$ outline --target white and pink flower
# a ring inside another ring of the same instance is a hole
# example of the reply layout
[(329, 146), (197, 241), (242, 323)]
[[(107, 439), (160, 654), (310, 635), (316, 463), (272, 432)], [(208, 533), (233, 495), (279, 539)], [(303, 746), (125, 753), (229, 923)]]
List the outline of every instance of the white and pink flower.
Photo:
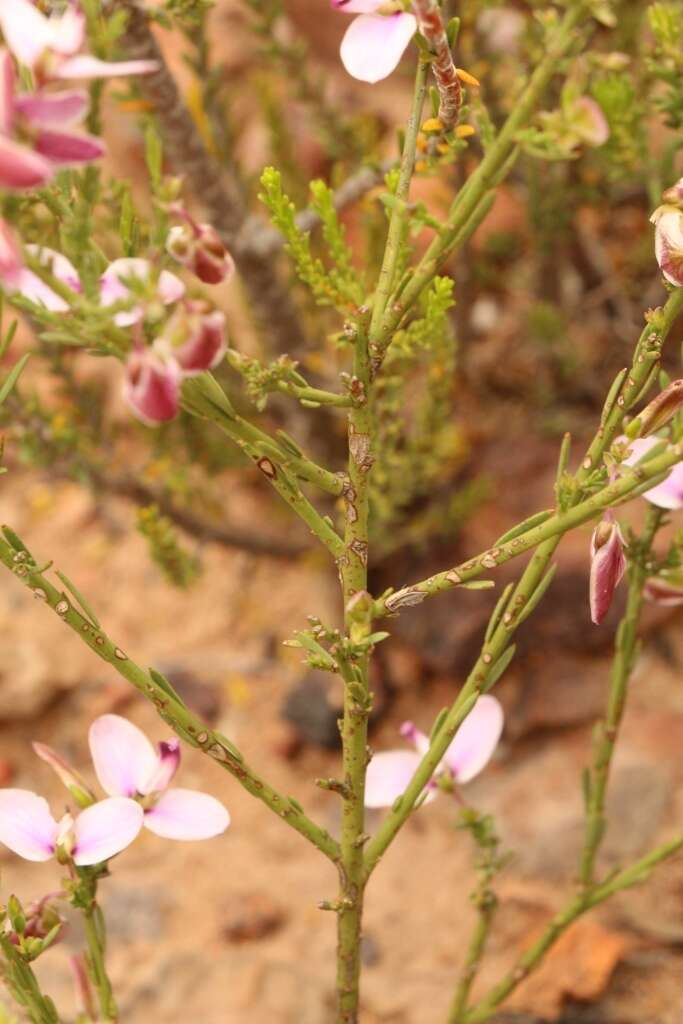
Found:
[(4, 48), (0, 53), (0, 187), (17, 191), (45, 186), (60, 167), (83, 164), (101, 158), (105, 147), (97, 137), (73, 129), (82, 119), (89, 105), (86, 92), (75, 90), (52, 93), (20, 94), (17, 89), (16, 73), (10, 53)]
[(157, 752), (142, 731), (126, 719), (112, 714), (106, 714), (95, 720), (90, 729), (89, 742), (97, 777), (103, 789), (112, 797), (136, 799), (144, 810), (144, 826), (160, 837), (182, 840), (195, 840), (211, 838), (223, 833), (231, 823), (229, 813), (217, 799), (201, 792), (179, 788), (168, 788), (176, 773), (180, 762), (180, 745), (177, 739), (160, 743)]
[[(467, 783), (482, 771), (490, 759), (500, 739), (504, 722), (503, 710), (497, 699), (489, 694), (480, 697), (467, 717), (461, 725), (426, 789), (426, 801), (432, 800), (437, 795), (439, 779), (444, 778), (456, 784)], [(401, 728), (401, 735), (413, 743), (415, 750), (394, 750), (375, 754), (369, 764), (366, 778), (365, 803), (368, 808), (390, 807), (406, 789), (430, 745), (428, 737), (411, 722), (405, 722)]]
[[(650, 219), (655, 226), (655, 255), (663, 275), (668, 282), (678, 287), (683, 286), (683, 213), (679, 207), (671, 203), (665, 203), (654, 211)], [(670, 190), (669, 195), (681, 186), (680, 182)]]
[(157, 69), (157, 62), (146, 60), (107, 62), (87, 54), (79, 54), (86, 41), (86, 27), (84, 14), (75, 3), (70, 3), (62, 14), (46, 16), (29, 0), (0, 0), (0, 27), (7, 46), (18, 62), (31, 69), (40, 83), (54, 79), (68, 80), (75, 79), (103, 78), (151, 73)]
[(71, 859), (77, 866), (88, 866), (105, 862), (131, 844), (143, 827), (144, 812), (139, 803), (126, 797), (117, 796), (92, 804), (73, 818), (68, 812), (59, 821), (53, 817), (47, 801), (31, 791), (20, 789), (1, 789), (0, 794), (0, 842), (25, 859), (36, 862), (46, 861), (54, 857), (64, 860)]
[(182, 380), (182, 374), (176, 362), (172, 360), (164, 362), (153, 349), (142, 344), (135, 346), (126, 359), (124, 367), (123, 398), (136, 417), (147, 426), (153, 427), (174, 419), (180, 408), (180, 391)]
[(417, 21), (414, 15), (404, 10), (404, 5), (394, 0), (331, 0), (332, 7), (342, 12), (357, 15), (345, 33), (340, 52), (343, 65), (351, 76), (364, 82), (375, 83), (385, 78), (395, 70), (417, 29)]
[[(663, 481), (644, 493), (643, 497), (652, 504), (664, 509), (677, 510), (683, 508), (683, 463), (677, 463)], [(631, 467), (642, 460), (656, 446), (662, 444), (662, 438), (654, 436), (632, 440), (624, 438), (619, 439), (628, 445), (630, 452), (623, 465)]]
[(235, 269), (234, 261), (227, 250), (215, 228), (210, 224), (197, 222), (180, 206), (173, 211), (183, 218), (184, 224), (174, 226), (170, 229), (166, 244), (167, 251), (172, 257), (185, 266), (202, 282), (208, 284), (217, 284), (229, 279), (233, 276)]

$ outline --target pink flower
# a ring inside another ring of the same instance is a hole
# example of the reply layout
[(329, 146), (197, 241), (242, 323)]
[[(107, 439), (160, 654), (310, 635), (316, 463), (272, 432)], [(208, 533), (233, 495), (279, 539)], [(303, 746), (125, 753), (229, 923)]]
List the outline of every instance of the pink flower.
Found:
[(29, 0), (0, 0), (0, 26), (7, 46), (18, 61), (31, 69), (39, 80), (97, 78), (151, 73), (157, 69), (157, 61), (106, 62), (89, 55), (77, 55), (85, 43), (85, 17), (75, 4), (69, 4), (61, 15), (44, 16)]
[(154, 343), (154, 348), (167, 362), (172, 360), (176, 362), (184, 376), (192, 376), (216, 367), (222, 360), (226, 352), (225, 317), (223, 313), (200, 302), (188, 302), (176, 310), (167, 322), (162, 334)]
[(646, 580), (643, 590), (643, 595), (648, 602), (665, 607), (675, 607), (683, 604), (683, 578), (679, 576), (670, 579), (665, 577), (652, 577)]
[[(153, 270), (152, 265), (149, 261), (139, 258), (122, 258), (111, 263), (100, 279), (100, 302), (104, 307), (115, 303), (132, 299), (135, 293), (127, 283), (136, 280), (143, 286), (151, 279)], [(156, 288), (156, 298), (164, 305), (171, 305), (181, 299), (185, 292), (185, 286), (179, 277), (163, 269), (158, 277)], [(145, 314), (142, 306), (136, 305), (131, 309), (118, 312), (114, 314), (114, 322), (121, 327), (129, 326), (140, 321)]]
[(196, 275), (198, 279), (207, 284), (217, 284), (233, 276), (235, 268), (234, 262), (213, 225), (195, 222), (183, 209), (182, 214), (187, 224), (172, 227), (167, 238), (166, 247), (170, 255)]
[[(643, 497), (653, 504), (661, 508), (672, 510), (677, 510), (683, 508), (683, 463), (678, 463), (674, 467), (664, 481), (663, 481), (644, 493)], [(631, 440), (621, 437), (621, 441), (628, 444), (630, 455), (624, 461), (622, 465), (633, 466), (641, 460), (654, 447), (662, 443), (662, 439), (655, 436)]]
[(158, 836), (182, 840), (194, 840), (210, 838), (223, 833), (231, 822), (228, 812), (218, 800), (206, 794), (181, 788), (168, 789), (180, 763), (179, 740), (159, 743), (158, 754), (144, 734), (134, 725), (120, 716), (107, 714), (95, 720), (90, 729), (89, 742), (97, 776), (104, 790), (111, 795), (138, 799), (144, 809), (144, 825)]
[(179, 367), (175, 361), (164, 362), (151, 348), (140, 346), (134, 348), (129, 354), (124, 365), (124, 378), (123, 391), (124, 399), (135, 416), (147, 426), (155, 426), (173, 419), (178, 414), (180, 406), (180, 389), (182, 377)]
[(665, 279), (675, 286), (680, 287), (683, 283), (683, 214), (677, 206), (665, 204), (655, 210), (650, 219), (655, 225), (655, 255), (660, 268)]
[[(129, 284), (134, 281), (139, 282), (142, 291), (152, 277), (152, 265), (149, 261), (138, 258), (125, 258), (113, 261), (100, 278), (100, 303), (106, 307), (115, 303), (130, 302), (132, 308), (116, 312), (113, 318), (118, 327), (126, 327), (138, 322), (144, 317), (144, 304), (133, 304), (135, 294)], [(70, 307), (67, 301), (52, 289), (35, 273), (22, 265), (17, 271), (16, 266), (10, 266), (10, 272), (5, 274), (0, 260), (0, 279), (9, 292), (17, 292), (36, 304), (42, 304), (52, 312), (67, 312)], [(25, 249), (51, 272), (57, 280), (66, 285), (76, 294), (82, 291), (78, 271), (65, 256), (47, 247), (30, 244)], [(162, 269), (157, 281), (155, 290), (149, 299), (167, 305), (175, 303), (184, 295), (185, 287), (179, 277)]]
[(591, 540), (591, 561), (589, 595), (591, 618), (594, 624), (600, 624), (606, 616), (611, 606), (614, 593), (626, 570), (626, 561), (624, 553), (624, 540), (620, 529), (611, 512), (607, 511), (593, 533)]
[(582, 96), (575, 100), (571, 109), (572, 126), (583, 142), (589, 146), (598, 147), (603, 145), (608, 141), (610, 132), (608, 122), (599, 104), (589, 96)]
[(50, 180), (59, 167), (87, 163), (97, 159), (103, 154), (104, 148), (100, 140), (91, 135), (73, 130), (73, 125), (79, 122), (87, 110), (88, 96), (81, 91), (17, 95), (15, 69), (9, 52), (3, 48), (0, 52), (0, 186), (13, 190), (42, 187)]
[(123, 850), (136, 838), (143, 824), (144, 813), (140, 805), (133, 800), (122, 797), (106, 799), (85, 809), (74, 818), (68, 812), (58, 822), (52, 815), (46, 800), (30, 791), (19, 789), (2, 789), (0, 793), (0, 842), (25, 859), (36, 862), (48, 860), (54, 856), (71, 859), (77, 866), (86, 866), (102, 863)]
[[(455, 783), (466, 783), (480, 773), (491, 758), (503, 730), (503, 711), (495, 696), (485, 695), (479, 698), (471, 711), (458, 730), (427, 788), (427, 801), (433, 799), (436, 793), (436, 779), (443, 775), (450, 776)], [(365, 801), (366, 807), (375, 808), (391, 806), (406, 789), (429, 746), (429, 738), (417, 729), (413, 723), (407, 721), (401, 728), (401, 734), (414, 743), (415, 751), (397, 750), (375, 754), (369, 764), (366, 780)]]
[(358, 14), (345, 33), (340, 50), (342, 62), (351, 76), (362, 81), (373, 83), (385, 78), (394, 71), (417, 29), (417, 21), (413, 15), (402, 10), (402, 5), (391, 0), (330, 0), (333, 8), (348, 13)]

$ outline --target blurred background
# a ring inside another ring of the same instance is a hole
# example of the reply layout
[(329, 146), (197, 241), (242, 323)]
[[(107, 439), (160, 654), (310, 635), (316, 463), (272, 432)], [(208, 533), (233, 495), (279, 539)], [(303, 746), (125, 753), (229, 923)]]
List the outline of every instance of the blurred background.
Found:
[[(374, 478), (372, 591), (399, 586), (464, 560), (524, 517), (551, 504), (557, 451), (564, 431), (572, 431), (576, 460), (597, 425), (603, 396), (617, 371), (628, 362), (647, 308), (665, 299), (648, 219), (662, 191), (681, 174), (683, 7), (626, 0), (615, 29), (597, 28), (571, 74), (577, 89), (599, 103), (611, 127), (607, 144), (590, 150), (560, 136), (532, 139), (484, 225), (448, 268), (455, 280), (455, 305), (443, 315), (437, 343), (399, 349), (380, 390), (384, 451)], [(282, 646), (310, 615), (339, 624), (338, 583), (326, 558), (225, 438), (185, 417), (153, 433), (133, 423), (122, 408), (118, 365), (45, 343), (1, 420), (10, 472), (0, 492), (0, 518), (18, 532), (39, 560), (51, 558), (87, 595), (110, 636), (137, 661), (163, 670), (190, 706), (236, 742), (250, 761), (334, 834), (338, 829), (338, 800), (312, 783), (337, 771), (340, 692), (334, 678), (302, 668), (299, 652)], [(110, 963), (124, 1022), (322, 1024), (331, 1018), (335, 921), (315, 907), (337, 888), (333, 868), (210, 762), (187, 750), (180, 784), (203, 787), (227, 803), (234, 823), (224, 838), (184, 846), (145, 833), (119, 861), (101, 893), (110, 931)], [(377, 161), (392, 160), (411, 97), (411, 65), (374, 88), (353, 82), (341, 68), (337, 48), (348, 21), (321, 0), (220, 0), (199, 21), (180, 14), (157, 35), (208, 148), (238, 179), (253, 218), (244, 230), (266, 230), (256, 195), (262, 166), (277, 164), (289, 195), (303, 208), (311, 176), (339, 184), (355, 171), (368, 147)], [(558, 572), (545, 602), (518, 633), (518, 654), (497, 690), (508, 720), (497, 758), (463, 796), (495, 821), (509, 862), (496, 884), (501, 907), (475, 993), (488, 988), (535, 937), (573, 886), (582, 829), (580, 774), (590, 755), (590, 729), (604, 707), (619, 599), (602, 627), (591, 626), (588, 607), (589, 526), (562, 542)], [(427, 1024), (444, 1019), (473, 917), (474, 849), (458, 825), (458, 806), (443, 798), (411, 817), (367, 891), (363, 1024)], [(495, 1019), (500, 1024), (679, 1024), (683, 1018), (683, 860), (664, 865), (648, 882), (574, 925)], [(153, 710), (7, 575), (0, 583), (0, 784), (37, 789), (58, 809), (64, 794), (30, 750), (30, 740), (48, 742), (88, 774), (87, 724), (104, 711), (124, 714), (157, 740), (167, 735)], [(627, 863), (675, 831), (683, 819), (683, 641), (678, 610), (649, 608), (610, 793), (610, 825), (600, 860), (603, 871)], [(372, 746), (392, 748), (407, 717), (425, 729), (457, 693), (477, 653), (492, 604), (491, 593), (455, 591), (395, 617), (375, 660)], [(481, 98), (471, 98), (471, 123), (503, 119), (525, 70), (540, 54), (538, 5), (477, 2), (464, 11), (458, 62), (482, 81)], [(302, 331), (285, 349), (254, 321), (238, 279), (216, 290), (234, 348), (250, 358), (275, 360), (286, 351), (315, 383), (332, 387), (346, 364), (339, 315), (317, 307), (292, 281), (277, 246), (264, 257), (286, 281)], [(285, 430), (335, 471), (343, 466), (343, 416), (245, 389), (229, 367), (221, 378), (246, 415)], [(146, 210), (143, 126), (146, 100), (129, 87), (108, 89), (105, 110), (108, 168)], [(377, 185), (344, 212), (347, 237), (361, 267), (367, 254), (372, 275), (381, 251), (384, 216)], [(438, 221), (479, 152), (476, 136), (451, 164), (424, 167), (413, 193)], [(56, 867), (26, 864), (0, 848), (1, 890), (31, 900), (54, 888)], [(81, 947), (75, 920), (60, 946), (40, 960), (39, 975), (68, 1015), (74, 1004), (65, 951)], [(666, 369), (679, 377), (681, 327), (667, 342)], [(679, 37), (664, 34), (651, 9), (667, 7)], [(496, 572), (497, 593), (522, 570), (513, 562)], [(23, 323), (9, 361), (34, 341)], [(561, 105), (559, 92), (547, 96), (547, 112)]]

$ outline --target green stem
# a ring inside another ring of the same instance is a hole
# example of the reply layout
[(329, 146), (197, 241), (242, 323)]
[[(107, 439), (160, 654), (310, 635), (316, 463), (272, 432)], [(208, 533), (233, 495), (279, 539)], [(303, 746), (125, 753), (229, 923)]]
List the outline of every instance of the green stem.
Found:
[[(608, 508), (618, 503), (629, 489), (642, 487), (643, 479), (628, 482), (625, 477), (584, 501), (579, 501), (606, 449), (622, 429), (623, 416), (639, 400), (659, 361), (663, 344), (683, 304), (683, 288), (673, 292), (664, 307), (652, 313), (636, 345), (630, 370), (620, 377), (620, 386), (608, 395), (601, 418), (601, 424), (575, 476), (577, 506), (546, 520), (542, 524), (456, 568), (400, 591), (388, 599), (395, 601), (408, 594), (407, 603), (415, 603), (415, 593), (433, 594), (449, 588), (538, 545), (522, 576), (503, 606), (494, 610), (484, 646), (467, 680), (402, 797), (393, 807), (368, 845), (365, 858), (366, 877), (370, 875), (381, 857), (398, 833), (436, 769), (455, 733), (503, 658), (507, 657), (512, 634), (533, 608), (533, 597), (542, 592), (553, 555), (564, 533), (596, 514), (597, 508)], [(654, 467), (654, 461), (634, 468), (631, 473), (653, 472), (656, 477), (662, 466)], [(375, 617), (387, 610), (387, 602), (375, 602)], [(614, 487), (627, 489), (617, 496)]]
[(59, 1019), (53, 1000), (42, 993), (37, 979), (30, 965), (21, 955), (6, 933), (0, 929), (0, 946), (5, 962), (0, 968), (0, 978), (6, 986), (12, 997), (26, 1012), (32, 1024), (59, 1024)]
[(212, 376), (207, 373), (199, 377), (186, 380), (183, 387), (183, 405), (190, 413), (207, 419), (214, 423), (226, 434), (251, 458), (273, 487), (337, 560), (344, 552), (344, 542), (328, 519), (320, 514), (303, 493), (298, 483), (298, 477), (315, 484), (328, 493), (339, 496), (343, 493), (345, 484), (343, 477), (322, 468), (309, 459), (290, 441), (285, 449), (284, 445), (240, 417), (233, 408), (226, 395)]
[[(361, 928), (364, 890), (363, 852), (365, 779), (367, 763), (367, 727), (369, 708), (368, 656), (364, 655), (350, 665), (339, 662), (344, 684), (344, 708), (342, 730), (344, 794), (343, 792), (338, 925), (337, 975), (337, 1024), (354, 1024), (358, 1020)], [(346, 495), (345, 551), (339, 563), (345, 611), (345, 632), (352, 643), (362, 640), (370, 632), (372, 603), (367, 591), (369, 486), (369, 476), (373, 458), (373, 423), (370, 403), (372, 394), (367, 331), (367, 323), (359, 323), (355, 343), (353, 373), (363, 386), (367, 403), (350, 411), (348, 419), (349, 460), (348, 465), (349, 485)]]
[(144, 697), (152, 702), (161, 718), (186, 742), (201, 750), (224, 768), (250, 793), (261, 801), (335, 863), (339, 856), (339, 847), (329, 834), (309, 819), (297, 803), (273, 788), (247, 764), (239, 751), (220, 732), (211, 729), (185, 706), (168, 684), (160, 684), (158, 675), (140, 667), (98, 627), (74, 606), (73, 600), (52, 585), (43, 572), (37, 570), (35, 562), (16, 537), (12, 545), (0, 537), (0, 562), (16, 576), (64, 622), (99, 657), (136, 688)]
[(102, 913), (100, 908), (93, 898), (92, 903), (83, 912), (83, 917), (88, 951), (87, 956), (87, 963), (92, 982), (97, 992), (102, 1021), (115, 1023), (118, 1019), (118, 1011), (111, 984), (106, 970), (105, 959), (106, 935)]
[(374, 340), (381, 354), (385, 351), (400, 321), (438, 271), (459, 240), (460, 234), (489, 191), (511, 167), (516, 149), (517, 133), (528, 124), (542, 96), (565, 55), (575, 41), (577, 27), (586, 14), (586, 3), (579, 0), (568, 11), (547, 45), (544, 58), (534, 72), (506, 122), (476, 170), (459, 193), (451, 207), (445, 224), (413, 271), (404, 289), (387, 306), (380, 333)]
[(617, 893), (645, 881), (656, 866), (683, 849), (683, 834), (661, 845), (628, 867), (602, 883), (574, 897), (555, 915), (537, 941), (530, 946), (504, 978), (477, 1004), (465, 1016), (465, 1024), (480, 1024), (488, 1019), (519, 984), (529, 976), (541, 963), (547, 951), (576, 919), (592, 908), (604, 902)]
[(470, 992), (478, 971), (491, 927), (496, 908), (496, 898), (491, 892), (483, 893), (477, 908), (477, 921), (473, 931), (463, 967), (448, 1017), (448, 1024), (459, 1024), (467, 1007)]
[(290, 395), (311, 406), (322, 405), (343, 408), (349, 408), (353, 403), (349, 396), (335, 393), (309, 386), (304, 386), (284, 381), (277, 383), (277, 390), (282, 393)]
[(384, 255), (373, 304), (369, 335), (369, 350), (374, 359), (378, 357), (382, 323), (395, 282), (396, 271), (409, 217), (408, 200), (415, 162), (416, 148), (425, 96), (429, 61), (420, 57), (416, 74), (412, 110), (407, 124), (397, 186), (390, 218)]
[[(602, 413), (601, 423), (576, 473), (578, 503), (569, 511), (550, 516), (538, 526), (519, 534), (506, 543), (498, 545), (453, 568), (436, 574), (428, 579), (406, 587), (388, 597), (375, 602), (374, 617), (380, 617), (405, 605), (417, 604), (422, 598), (444, 592), (469, 581), (546, 541), (562, 535), (570, 529), (587, 521), (607, 507), (629, 499), (629, 491), (640, 486), (635, 478), (625, 473), (615, 491), (612, 484), (583, 501), (579, 501), (593, 472), (599, 469), (604, 454), (623, 428), (624, 415), (640, 401), (656, 374), (663, 346), (675, 321), (683, 308), (683, 287), (671, 291), (664, 306), (650, 313), (636, 346), (630, 370), (625, 369), (617, 378), (614, 393), (609, 395)], [(638, 474), (646, 468), (648, 477), (654, 466), (654, 461), (637, 467)]]
[(587, 777), (587, 813), (583, 848), (580, 861), (579, 879), (584, 889), (589, 889), (594, 879), (595, 862), (606, 828), (605, 803), (612, 761), (618, 738), (628, 691), (628, 686), (639, 644), (637, 631), (643, 603), (643, 589), (648, 573), (647, 565), (654, 539), (664, 517), (664, 512), (656, 507), (649, 507), (644, 533), (636, 543), (633, 560), (629, 568), (629, 582), (626, 612), (617, 629), (609, 699), (606, 713), (596, 732), (593, 765)]
[(417, 604), (423, 598), (441, 593), (468, 582), (547, 541), (556, 540), (571, 530), (589, 521), (606, 509), (616, 507), (630, 500), (677, 464), (683, 459), (683, 444), (677, 443), (669, 446), (665, 452), (623, 473), (618, 480), (610, 484), (572, 508), (549, 517), (541, 524), (528, 530), (511, 540), (493, 547), (460, 565), (432, 576), (375, 602), (374, 617), (381, 617), (405, 605)]

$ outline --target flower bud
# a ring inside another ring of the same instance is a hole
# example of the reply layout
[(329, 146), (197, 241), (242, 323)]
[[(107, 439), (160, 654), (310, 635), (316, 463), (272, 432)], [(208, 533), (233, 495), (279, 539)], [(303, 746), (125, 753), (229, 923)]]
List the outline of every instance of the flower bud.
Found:
[(607, 512), (594, 531), (591, 540), (591, 560), (589, 594), (591, 617), (594, 624), (601, 624), (609, 611), (616, 588), (623, 576), (626, 569), (626, 560), (624, 554), (624, 540), (618, 524), (613, 518), (611, 513)]
[(179, 367), (173, 362), (166, 364), (150, 349), (134, 349), (129, 355), (125, 365), (124, 398), (136, 417), (148, 426), (155, 426), (174, 418), (179, 411), (180, 373)]
[(606, 143), (609, 137), (609, 125), (602, 109), (596, 101), (587, 96), (582, 96), (573, 103), (571, 110), (571, 120), (572, 126), (582, 142), (589, 146), (598, 147)]
[(677, 287), (683, 285), (683, 216), (680, 208), (676, 205), (668, 204), (659, 207), (655, 210), (650, 219), (655, 225), (655, 255), (660, 268), (666, 280)]
[(222, 360), (226, 352), (225, 319), (224, 314), (203, 302), (194, 302), (178, 308), (168, 321), (161, 337), (156, 340), (154, 347), (163, 360), (171, 360), (176, 363), (183, 375), (195, 375), (216, 367)]
[(683, 378), (671, 383), (657, 396), (650, 402), (637, 418), (639, 424), (641, 437), (646, 437), (656, 432), (668, 423), (683, 407)]
[(198, 279), (207, 284), (218, 284), (232, 276), (235, 268), (233, 259), (228, 252), (215, 228), (209, 224), (197, 224), (187, 216), (187, 224), (172, 227), (167, 238), (166, 248), (170, 255), (193, 272)]
[(33, 742), (32, 747), (38, 757), (50, 766), (72, 795), (79, 807), (84, 808), (96, 802), (97, 798), (80, 774), (60, 755), (47, 745)]

